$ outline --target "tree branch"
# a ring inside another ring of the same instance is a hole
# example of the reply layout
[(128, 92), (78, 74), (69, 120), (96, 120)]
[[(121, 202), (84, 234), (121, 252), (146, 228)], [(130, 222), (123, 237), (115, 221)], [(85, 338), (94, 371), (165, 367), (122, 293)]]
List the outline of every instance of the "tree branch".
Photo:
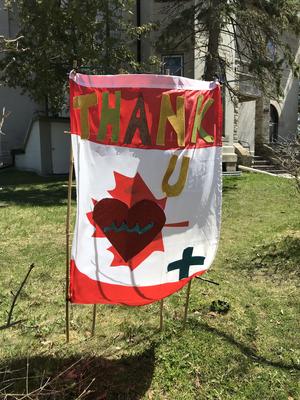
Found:
[(33, 262), (30, 266), (28, 271), (19, 288), (16, 294), (14, 296), (13, 294), (13, 299), (8, 315), (7, 321), (5, 325), (0, 326), (0, 330), (3, 330), (11, 327), (23, 321), (24, 320), (20, 320), (13, 322), (11, 322), (12, 318), (12, 316), (16, 303), (17, 299), (19, 296), (34, 266)]

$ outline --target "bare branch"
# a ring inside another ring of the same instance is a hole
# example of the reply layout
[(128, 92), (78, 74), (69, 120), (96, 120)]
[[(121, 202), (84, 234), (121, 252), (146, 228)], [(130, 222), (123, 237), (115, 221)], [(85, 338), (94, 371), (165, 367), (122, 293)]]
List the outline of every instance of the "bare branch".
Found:
[(19, 296), (34, 266), (33, 262), (30, 266), (28, 271), (19, 288), (16, 294), (14, 295), (13, 293), (13, 299), (8, 315), (7, 321), (5, 325), (0, 326), (0, 330), (3, 330), (11, 327), (23, 321), (24, 320), (14, 321), (16, 322), (11, 322), (12, 318), (12, 316), (16, 303), (17, 299)]
[(271, 149), (271, 153), (276, 162), (289, 174), (294, 178), (295, 186), (300, 195), (300, 140), (296, 138), (297, 139), (290, 139), (280, 138), (280, 142), (277, 143), (267, 149)]

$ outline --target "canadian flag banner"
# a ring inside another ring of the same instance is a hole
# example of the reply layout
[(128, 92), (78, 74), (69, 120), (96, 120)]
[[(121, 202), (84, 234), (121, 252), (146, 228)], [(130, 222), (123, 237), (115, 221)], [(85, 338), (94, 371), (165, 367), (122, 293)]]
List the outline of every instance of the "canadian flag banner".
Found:
[(70, 73), (70, 106), (72, 141), (77, 191), (77, 215), (71, 255), (70, 276), (70, 302), (87, 304), (104, 303), (134, 305), (145, 305), (161, 299), (177, 291), (195, 276), (203, 274), (210, 266), (215, 256), (219, 238), (221, 207), (221, 164), (222, 112), (220, 87), (218, 83), (199, 81), (181, 77), (156, 75), (137, 75), (93, 76)]

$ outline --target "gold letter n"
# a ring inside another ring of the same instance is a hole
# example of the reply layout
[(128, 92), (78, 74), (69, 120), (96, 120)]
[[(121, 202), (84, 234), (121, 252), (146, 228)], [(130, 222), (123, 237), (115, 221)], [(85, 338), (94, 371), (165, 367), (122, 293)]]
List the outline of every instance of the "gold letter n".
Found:
[(160, 115), (156, 145), (165, 145), (165, 131), (167, 120), (171, 124), (177, 136), (177, 142), (180, 147), (184, 146), (185, 142), (185, 119), (184, 96), (177, 96), (176, 101), (176, 114), (172, 107), (170, 98), (169, 94), (162, 94)]

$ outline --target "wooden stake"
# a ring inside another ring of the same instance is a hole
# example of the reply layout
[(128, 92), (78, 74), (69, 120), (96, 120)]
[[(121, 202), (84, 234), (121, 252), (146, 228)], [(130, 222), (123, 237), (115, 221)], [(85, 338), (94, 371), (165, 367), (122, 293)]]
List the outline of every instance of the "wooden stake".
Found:
[(188, 283), (187, 287), (186, 296), (186, 300), (184, 313), (183, 326), (185, 328), (187, 320), (187, 316), (189, 303), (190, 292), (192, 280), (191, 279)]
[(159, 330), (162, 331), (163, 327), (163, 308), (164, 302), (163, 298), (160, 302), (160, 326)]
[(70, 149), (69, 170), (68, 189), (67, 205), (66, 228), (66, 291), (65, 289), (66, 295), (66, 341), (69, 342), (70, 323), (69, 316), (69, 301), (70, 297), (69, 288), (69, 280), (70, 272), (69, 274), (70, 262), (70, 224), (71, 202), (72, 191), (73, 169), (73, 160), (72, 145), (70, 144), (71, 148)]
[(93, 337), (95, 333), (96, 319), (97, 304), (94, 304), (93, 307), (93, 314), (92, 325), (91, 336)]

